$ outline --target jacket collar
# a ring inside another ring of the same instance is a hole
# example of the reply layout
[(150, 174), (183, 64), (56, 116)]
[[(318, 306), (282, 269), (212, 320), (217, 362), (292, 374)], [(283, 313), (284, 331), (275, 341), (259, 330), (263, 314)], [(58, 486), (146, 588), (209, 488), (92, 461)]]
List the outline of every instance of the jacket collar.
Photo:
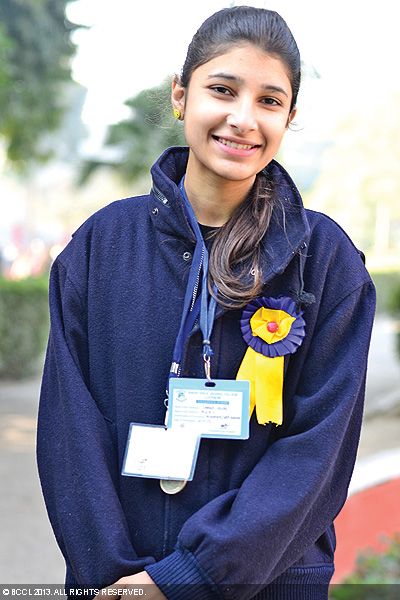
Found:
[[(273, 159), (267, 166), (264, 171), (271, 185), (275, 200), (275, 204), (270, 224), (262, 242), (261, 261), (265, 283), (275, 275), (283, 272), (295, 255), (301, 251), (307, 244), (310, 233), (310, 228), (300, 195), (293, 181), (283, 167)], [(153, 185), (149, 209), (155, 225), (160, 231), (167, 235), (180, 238), (194, 243), (195, 239), (185, 214), (178, 185), (181, 178), (185, 173), (188, 157), (188, 147), (172, 147), (165, 151), (151, 169)]]

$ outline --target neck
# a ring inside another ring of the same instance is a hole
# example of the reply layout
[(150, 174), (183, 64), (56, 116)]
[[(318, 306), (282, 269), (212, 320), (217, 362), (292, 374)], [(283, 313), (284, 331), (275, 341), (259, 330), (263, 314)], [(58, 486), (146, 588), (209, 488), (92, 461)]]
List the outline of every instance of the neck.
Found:
[(254, 182), (254, 177), (252, 181), (231, 181), (209, 173), (205, 175), (192, 168), (190, 154), (185, 177), (185, 189), (189, 200), (191, 204), (198, 222), (204, 225), (215, 227), (220, 227), (226, 223), (240, 204), (245, 200)]

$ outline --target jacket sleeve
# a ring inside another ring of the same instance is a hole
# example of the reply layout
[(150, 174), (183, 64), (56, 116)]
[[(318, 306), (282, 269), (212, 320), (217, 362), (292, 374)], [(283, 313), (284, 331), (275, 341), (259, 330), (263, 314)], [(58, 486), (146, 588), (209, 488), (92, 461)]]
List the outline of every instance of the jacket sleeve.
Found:
[(63, 264), (57, 259), (53, 265), (50, 277), (50, 332), (41, 390), (38, 420), (37, 447), (37, 457), (40, 479), (49, 517), (60, 548), (77, 584), (84, 586), (105, 587), (120, 577), (144, 570), (144, 566), (155, 561), (151, 557), (138, 558), (131, 544), (128, 528), (117, 494), (115, 478), (118, 473), (117, 459), (108, 426), (88, 388), (86, 313), (84, 303), (71, 281)]
[(214, 499), (186, 521), (179, 535), (176, 550), (169, 556), (145, 569), (170, 600), (184, 599), (184, 588), (175, 583), (197, 584), (199, 592), (194, 597), (203, 599), (215, 597), (243, 600), (250, 598), (294, 564), (327, 529), (344, 504), (357, 450), (362, 417), (368, 349), (375, 305), (375, 290), (370, 280), (340, 299), (317, 324), (308, 347), (296, 393), (288, 400), (290, 407), (288, 419), (285, 426), (239, 489), (232, 490)]

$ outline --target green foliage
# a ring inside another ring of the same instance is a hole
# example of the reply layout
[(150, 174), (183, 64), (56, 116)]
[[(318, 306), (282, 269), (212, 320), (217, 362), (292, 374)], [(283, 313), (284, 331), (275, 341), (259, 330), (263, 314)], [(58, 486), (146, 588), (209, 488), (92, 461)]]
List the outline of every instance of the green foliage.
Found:
[(0, 21), (0, 98), (3, 89), (10, 84), (11, 78), (11, 50), (13, 46), (12, 42), (7, 35), (4, 25)]
[(399, 314), (400, 312), (400, 272), (396, 271), (384, 271), (380, 272), (371, 272), (371, 276), (376, 287), (377, 295), (377, 312)]
[(396, 316), (400, 316), (400, 278), (396, 281), (395, 281), (390, 291), (388, 302), (388, 308), (389, 312)]
[(29, 278), (18, 281), (12, 281), (0, 278), (0, 378), (22, 378), (33, 373), (44, 350), (47, 337), (49, 324), (48, 315), (48, 283), (47, 278)]
[(100, 159), (87, 162), (84, 166), (81, 175), (81, 182), (85, 181), (95, 170), (102, 166), (110, 167), (120, 174), (125, 181), (132, 181), (148, 173), (149, 169), (161, 152), (172, 145), (181, 145), (185, 144), (182, 124), (173, 118), (170, 98), (171, 90), (171, 80), (167, 79), (159, 86), (142, 91), (136, 96), (125, 102), (131, 112), (130, 117), (117, 124), (110, 126), (105, 144), (106, 149), (113, 150), (116, 157), (113, 161), (105, 161)]
[(59, 126), (64, 109), (61, 101), (63, 84), (72, 81), (69, 62), (75, 50), (69, 36), (77, 26), (70, 23), (65, 16), (65, 7), (69, 0), (0, 0), (0, 134), (6, 142), (7, 157), (22, 169), (32, 160), (46, 160), (50, 154), (41, 145), (44, 134), (54, 130)]
[(400, 273), (394, 273), (396, 274), (391, 273), (392, 277), (390, 284), (388, 288), (387, 297), (387, 303), (386, 301), (387, 310), (397, 321), (397, 328), (395, 336), (395, 347), (397, 355), (400, 359), (400, 330), (399, 326), (400, 318)]
[(361, 554), (357, 560), (356, 568), (353, 574), (344, 580), (340, 585), (332, 586), (330, 597), (333, 600), (378, 600), (395, 597), (391, 595), (398, 587), (392, 584), (400, 584), (400, 535), (396, 534), (389, 542), (386, 551), (381, 554), (371, 550)]

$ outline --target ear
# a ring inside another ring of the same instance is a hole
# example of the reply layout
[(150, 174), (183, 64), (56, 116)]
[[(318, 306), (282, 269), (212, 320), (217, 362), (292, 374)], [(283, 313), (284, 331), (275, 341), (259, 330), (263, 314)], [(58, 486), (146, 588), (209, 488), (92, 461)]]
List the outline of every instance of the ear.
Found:
[(288, 117), (287, 124), (286, 123), (286, 128), (290, 127), (289, 126), (293, 121), (295, 117), (297, 112), (297, 108), (295, 106), (290, 113)]
[(172, 82), (171, 98), (172, 106), (180, 111), (181, 114), (181, 118), (183, 118), (185, 105), (186, 93), (186, 89), (181, 85), (180, 80), (176, 75)]

